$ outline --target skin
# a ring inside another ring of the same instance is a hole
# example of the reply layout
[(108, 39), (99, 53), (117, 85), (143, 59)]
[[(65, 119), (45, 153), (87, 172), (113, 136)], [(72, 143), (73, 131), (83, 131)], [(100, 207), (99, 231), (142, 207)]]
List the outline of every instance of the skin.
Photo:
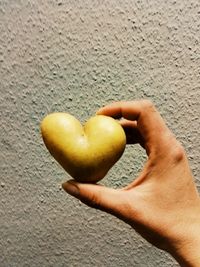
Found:
[(191, 172), (186, 154), (184, 149), (166, 125), (159, 113), (151, 102), (147, 100), (139, 101), (115, 102), (100, 109), (97, 113), (110, 116), (116, 118), (122, 118), (124, 119), (120, 122), (124, 129), (127, 137), (127, 144), (133, 144), (138, 143), (147, 151), (148, 159), (138, 177), (131, 183), (125, 187), (120, 189), (114, 189), (95, 184), (84, 184), (73, 181), (69, 181), (63, 184), (64, 190), (77, 198), (89, 206), (109, 213), (121, 219), (128, 224), (149, 242), (155, 246), (171, 254), (181, 266), (188, 267), (195, 267), (200, 266), (200, 198)]

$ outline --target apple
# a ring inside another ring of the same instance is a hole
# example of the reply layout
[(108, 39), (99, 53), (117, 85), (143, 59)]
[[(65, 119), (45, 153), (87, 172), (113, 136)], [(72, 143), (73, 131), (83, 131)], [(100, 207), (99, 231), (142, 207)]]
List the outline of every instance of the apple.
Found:
[(70, 175), (76, 180), (80, 182), (97, 182), (105, 176), (109, 170), (120, 158), (124, 151), (126, 143), (126, 135), (121, 125), (114, 119), (108, 116), (100, 115), (96, 115), (92, 117), (82, 126), (80, 122), (75, 117), (68, 113), (61, 113), (53, 113), (46, 116), (41, 123), (41, 131), (44, 142), (47, 148), (51, 154)]

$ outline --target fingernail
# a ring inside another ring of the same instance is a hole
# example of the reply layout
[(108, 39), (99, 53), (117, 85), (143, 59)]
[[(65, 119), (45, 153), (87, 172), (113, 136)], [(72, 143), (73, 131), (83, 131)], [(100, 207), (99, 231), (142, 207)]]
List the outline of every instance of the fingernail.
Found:
[(75, 182), (69, 182), (71, 181), (64, 183), (63, 182), (62, 186), (65, 191), (71, 195), (77, 197), (79, 195), (79, 191), (78, 187), (73, 183)]
[(103, 108), (99, 108), (101, 109), (97, 110), (96, 115), (101, 115), (101, 114), (103, 110)]

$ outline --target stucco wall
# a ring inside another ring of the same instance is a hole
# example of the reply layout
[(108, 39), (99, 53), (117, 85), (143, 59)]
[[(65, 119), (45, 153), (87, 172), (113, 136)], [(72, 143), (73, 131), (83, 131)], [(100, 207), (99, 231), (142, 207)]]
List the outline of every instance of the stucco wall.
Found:
[[(51, 157), (44, 146), (39, 131), (39, 123), (46, 114), (55, 111), (68, 111), (83, 122), (92, 115), (101, 106), (116, 100), (125, 100), (148, 98), (154, 102), (171, 128), (186, 148), (195, 179), (200, 188), (200, 140), (199, 136), (200, 120), (200, 48), (199, 44), (200, 34), (200, 5), (198, 0), (161, 0), (113, 1), (82, 0), (78, 1), (52, 0), (0, 0), (0, 104), (1, 108), (0, 177), (0, 267), (51, 266), (104, 267), (117, 266), (155, 267), (176, 266), (173, 260), (166, 254), (153, 247), (136, 234), (129, 226), (109, 215), (88, 208), (61, 190), (61, 183), (70, 178)], [(115, 187), (125, 185), (136, 176), (146, 158), (143, 150), (137, 146), (129, 146), (123, 156), (102, 182), (107, 185)]]

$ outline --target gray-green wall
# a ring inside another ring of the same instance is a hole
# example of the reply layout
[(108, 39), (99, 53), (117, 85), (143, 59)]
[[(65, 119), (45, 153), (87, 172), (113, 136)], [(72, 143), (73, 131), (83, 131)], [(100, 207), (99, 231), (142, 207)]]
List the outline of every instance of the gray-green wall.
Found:
[[(0, 267), (7, 267), (59, 267), (64, 266), (75, 267), (117, 267), (121, 266), (154, 267), (176, 266), (175, 262), (166, 254), (153, 247), (136, 234), (129, 226), (111, 216), (87, 207), (61, 190), (61, 183), (70, 178), (53, 159), (44, 146), (39, 131), (40, 120), (47, 114), (56, 111), (70, 112), (83, 122), (95, 113), (98, 108), (105, 104), (118, 100), (130, 100), (144, 98), (150, 98), (160, 111), (168, 124), (185, 147), (196, 180), (199, 187), (200, 167), (199, 147), (200, 111), (200, 5), (198, 0), (136, 0), (107, 1), (89, 0), (70, 1), (60, 0), (0, 0), (0, 104), (1, 108), (0, 153)], [(146, 158), (144, 151), (136, 145), (128, 147), (120, 161), (116, 164), (103, 181), (106, 185), (114, 187), (123, 186), (136, 177)]]

